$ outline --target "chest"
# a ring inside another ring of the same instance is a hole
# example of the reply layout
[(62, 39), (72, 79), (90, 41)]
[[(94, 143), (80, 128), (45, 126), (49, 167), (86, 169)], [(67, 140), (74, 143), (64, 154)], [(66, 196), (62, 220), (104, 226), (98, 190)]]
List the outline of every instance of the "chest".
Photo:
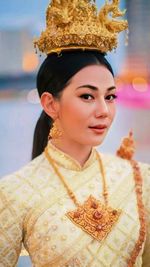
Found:
[[(128, 179), (128, 174), (119, 179), (119, 172), (116, 176), (112, 175), (110, 179), (108, 179), (109, 205), (113, 208), (122, 210), (121, 214), (118, 220), (114, 225), (111, 231), (103, 241), (99, 242), (76, 225), (66, 216), (66, 213), (76, 209), (75, 205), (66, 192), (63, 187), (56, 187), (50, 199), (44, 199), (33, 208), (28, 215), (25, 226), (25, 245), (30, 255), (35, 266), (60, 266), (66, 266), (71, 267), (82, 266), (84, 267), (89, 266), (93, 267), (108, 266), (127, 266), (127, 262), (138, 238), (140, 226), (136, 195), (134, 188), (134, 183), (133, 179)], [(72, 186), (77, 199), (82, 203), (91, 195), (103, 202), (103, 185), (98, 173), (94, 174), (92, 179), (85, 179), (85, 182), (75, 183)]]

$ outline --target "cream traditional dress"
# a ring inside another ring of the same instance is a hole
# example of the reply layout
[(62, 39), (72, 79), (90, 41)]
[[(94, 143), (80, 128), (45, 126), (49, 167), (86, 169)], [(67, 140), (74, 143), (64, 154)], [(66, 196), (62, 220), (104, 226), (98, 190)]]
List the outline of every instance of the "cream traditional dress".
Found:
[[(150, 167), (145, 164), (140, 164), (143, 180), (143, 200), (146, 212), (146, 237), (142, 245), (138, 246), (138, 240), (142, 240), (142, 229), (140, 219), (143, 213), (142, 206), (138, 201), (133, 174), (133, 170), (128, 160), (122, 159), (116, 156), (106, 155), (101, 154), (102, 159), (106, 174), (106, 179), (109, 196), (109, 205), (114, 208), (123, 210), (118, 221), (115, 223), (112, 229), (105, 239), (101, 241), (95, 239), (76, 225), (66, 216), (66, 212), (75, 209), (75, 205), (68, 195), (61, 181), (43, 153), (43, 154), (32, 161), (25, 167), (15, 173), (4, 178), (0, 182), (0, 267), (11, 267), (16, 266), (21, 250), (23, 243), (30, 256), (34, 267), (124, 267), (129, 266), (142, 267), (150, 267)], [(100, 172), (95, 149), (93, 149), (89, 158), (82, 168), (78, 162), (49, 143), (48, 148), (48, 152), (56, 163), (59, 170), (65, 178), (68, 185), (71, 188), (79, 202), (82, 203), (91, 195), (103, 203), (102, 190), (102, 176)], [(132, 257), (135, 258), (135, 264), (132, 264)]]

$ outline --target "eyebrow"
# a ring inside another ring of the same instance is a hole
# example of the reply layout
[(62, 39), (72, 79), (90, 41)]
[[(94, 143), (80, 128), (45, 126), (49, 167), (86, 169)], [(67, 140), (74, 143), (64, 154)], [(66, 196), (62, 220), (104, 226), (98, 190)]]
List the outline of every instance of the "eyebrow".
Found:
[[(98, 87), (92, 86), (94, 85), (90, 85), (86, 84), (88, 85), (83, 85), (76, 88), (77, 89), (84, 88), (88, 88), (95, 91), (98, 91)], [(111, 91), (116, 89), (116, 87), (114, 86), (110, 86), (112, 87), (107, 88), (107, 91)]]

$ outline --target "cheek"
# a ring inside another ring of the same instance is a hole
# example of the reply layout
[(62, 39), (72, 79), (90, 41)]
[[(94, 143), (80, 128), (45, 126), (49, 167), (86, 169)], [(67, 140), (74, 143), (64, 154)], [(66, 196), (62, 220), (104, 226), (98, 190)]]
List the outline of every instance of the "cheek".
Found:
[(79, 101), (73, 101), (75, 102), (70, 102), (69, 105), (67, 101), (66, 105), (64, 102), (62, 109), (61, 107), (61, 117), (64, 122), (64, 120), (67, 121), (71, 121), (73, 123), (78, 123), (82, 122), (86, 120), (88, 116), (87, 113), (87, 108), (86, 110), (85, 106), (81, 105)]
[(116, 114), (116, 104), (112, 104), (110, 108), (110, 118), (112, 122)]

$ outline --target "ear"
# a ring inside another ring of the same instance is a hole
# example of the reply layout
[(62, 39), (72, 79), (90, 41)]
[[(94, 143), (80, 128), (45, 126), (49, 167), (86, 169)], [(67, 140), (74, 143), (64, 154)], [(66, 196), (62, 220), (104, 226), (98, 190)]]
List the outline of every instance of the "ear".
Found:
[(44, 92), (41, 97), (41, 104), (44, 110), (47, 114), (48, 115), (54, 120), (58, 117), (58, 102), (51, 93), (48, 92)]

